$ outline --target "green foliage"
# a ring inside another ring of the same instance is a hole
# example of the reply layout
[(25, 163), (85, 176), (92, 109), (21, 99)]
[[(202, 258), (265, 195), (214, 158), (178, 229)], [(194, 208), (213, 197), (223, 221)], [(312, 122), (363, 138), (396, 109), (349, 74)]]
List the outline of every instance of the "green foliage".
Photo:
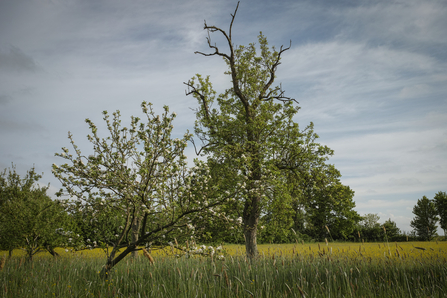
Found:
[(315, 171), (315, 175), (309, 179), (307, 184), (303, 189), (304, 199), (303, 203), (306, 211), (306, 229), (309, 235), (321, 242), (325, 238), (329, 238), (343, 240), (347, 240), (349, 235), (355, 230), (357, 224), (361, 218), (357, 212), (353, 210), (355, 206), (353, 199), (355, 193), (349, 187), (341, 184), (339, 180), (341, 175), (331, 164)]
[(12, 169), (2, 171), (0, 178), (0, 232), (1, 230), (0, 243), (1, 249), (11, 250), (17, 248), (24, 248), (30, 261), (34, 255), (44, 249), (54, 253), (53, 248), (57, 246), (64, 246), (68, 236), (58, 232), (67, 227), (68, 217), (60, 203), (61, 202), (51, 200), (46, 193), (48, 186), (39, 186), (37, 183), (41, 176), (35, 173), (34, 167), (28, 171), (24, 178), (20, 178), (13, 164)]
[(359, 232), (361, 239), (368, 241), (382, 241), (384, 237), (384, 230), (379, 222), (380, 218), (377, 214), (370, 213), (363, 216), (361, 221), (359, 223), (358, 228), (358, 232), (353, 233), (355, 238), (357, 238)]
[(437, 235), (437, 228), (436, 224), (438, 220), (436, 208), (434, 202), (423, 195), (423, 198), (419, 199), (413, 209), (413, 213), (415, 216), (410, 223), (411, 227), (413, 227), (420, 238), (424, 240), (429, 241), (435, 236)]
[(444, 235), (445, 237), (445, 232), (447, 229), (447, 193), (439, 191), (434, 197), (434, 201), (437, 213), (439, 216), (439, 222), (441, 227), (444, 231)]
[(401, 239), (401, 232), (396, 223), (390, 219), (386, 220), (388, 221), (385, 221), (382, 227), (384, 227), (386, 232), (386, 235), (389, 241), (397, 241)]

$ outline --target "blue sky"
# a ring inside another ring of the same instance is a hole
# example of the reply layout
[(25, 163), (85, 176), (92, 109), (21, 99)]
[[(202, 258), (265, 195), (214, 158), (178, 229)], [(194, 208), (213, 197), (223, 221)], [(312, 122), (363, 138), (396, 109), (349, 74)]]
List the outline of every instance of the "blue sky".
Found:
[[(447, 49), (447, 2), (420, 0), (389, 1), (266, 1), (242, 0), (233, 28), (234, 41), (238, 46), (256, 42), (260, 30), (268, 38), (269, 44), (278, 47), (292, 43), (292, 48), (283, 55), (276, 82), (281, 84), (287, 96), (294, 97), (302, 107), (295, 120), (304, 128), (312, 120), (321, 142), (336, 151), (331, 161), (343, 173), (342, 182), (355, 190), (356, 209), (360, 214), (378, 213), (382, 222), (391, 217), (403, 231), (411, 231), (412, 208), (423, 195), (432, 198), (437, 191), (447, 191)], [(227, 68), (220, 58), (194, 55), (194, 51), (207, 51), (203, 21), (227, 29), (237, 1), (187, 0), (178, 1), (108, 0), (16, 0), (0, 2), (0, 145), (0, 169), (8, 168), (13, 161), (22, 175), (35, 164), (36, 171), (44, 173), (41, 183), (51, 183), (51, 194), (61, 187), (51, 173), (51, 164), (63, 162), (53, 154), (70, 145), (66, 135), (70, 130), (81, 150), (87, 154), (90, 149), (87, 139), (88, 128), (83, 119), (90, 118), (101, 128), (103, 110), (121, 110), (124, 125), (131, 115), (140, 115), (140, 102), (151, 101), (159, 112), (166, 103), (178, 116), (174, 124), (178, 136), (193, 128), (195, 100), (186, 96), (184, 83), (196, 73), (210, 76), (218, 92), (229, 86), (228, 77), (222, 74)], [(222, 39), (212, 36), (217, 45), (226, 48)]]

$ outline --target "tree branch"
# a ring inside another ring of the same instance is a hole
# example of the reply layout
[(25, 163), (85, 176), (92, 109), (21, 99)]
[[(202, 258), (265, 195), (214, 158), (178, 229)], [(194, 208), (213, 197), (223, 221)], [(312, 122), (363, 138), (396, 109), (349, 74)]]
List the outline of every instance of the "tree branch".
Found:
[[(210, 115), (208, 104), (207, 104), (205, 96), (200, 92), (197, 89), (191, 82), (192, 81), (188, 81), (188, 83), (183, 82), (187, 87), (188, 85), (188, 89), (189, 90), (185, 91), (186, 96), (193, 94), (197, 95), (200, 99), (202, 101), (203, 107), (205, 111), (205, 116), (207, 121), (209, 121), (211, 120)], [(189, 89), (191, 88), (192, 90), (190, 91)]]

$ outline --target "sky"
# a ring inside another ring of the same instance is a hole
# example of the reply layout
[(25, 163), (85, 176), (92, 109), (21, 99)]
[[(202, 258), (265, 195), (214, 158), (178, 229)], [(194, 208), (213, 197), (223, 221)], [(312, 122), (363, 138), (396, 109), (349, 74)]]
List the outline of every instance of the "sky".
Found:
[[(301, 109), (294, 119), (304, 129), (312, 120), (320, 141), (335, 151), (330, 161), (342, 174), (341, 182), (355, 190), (356, 209), (360, 214), (377, 213), (382, 223), (390, 217), (401, 230), (409, 232), (413, 207), (423, 195), (431, 199), (438, 191), (447, 191), (447, 17), (447, 2), (432, 0), (335, 1), (241, 0), (233, 28), (233, 37), (235, 45), (246, 45), (256, 41), (261, 30), (271, 46), (292, 45), (283, 55), (282, 62), (277, 71), (276, 83), (281, 83), (286, 95), (297, 100)], [(86, 137), (89, 132), (85, 119), (90, 118), (99, 128), (99, 134), (106, 137), (101, 112), (121, 110), (123, 125), (128, 125), (131, 115), (141, 116), (141, 101), (151, 101), (159, 114), (165, 104), (178, 114), (174, 123), (177, 136), (193, 130), (195, 99), (185, 95), (185, 83), (196, 74), (209, 75), (217, 92), (221, 92), (230, 86), (225, 64), (220, 58), (197, 55), (195, 51), (208, 52), (204, 22), (227, 30), (238, 1), (220, 0), (0, 0), (0, 169), (10, 168), (13, 162), (21, 176), (34, 166), (38, 173), (43, 173), (41, 184), (50, 183), (49, 195), (53, 195), (62, 185), (51, 173), (52, 163), (61, 164), (65, 161), (53, 154), (70, 145), (67, 135), (70, 130), (81, 151), (87, 155), (92, 149)], [(214, 34), (211, 38), (223, 52), (227, 49), (223, 39)], [(188, 157), (194, 158), (193, 148), (188, 146)]]

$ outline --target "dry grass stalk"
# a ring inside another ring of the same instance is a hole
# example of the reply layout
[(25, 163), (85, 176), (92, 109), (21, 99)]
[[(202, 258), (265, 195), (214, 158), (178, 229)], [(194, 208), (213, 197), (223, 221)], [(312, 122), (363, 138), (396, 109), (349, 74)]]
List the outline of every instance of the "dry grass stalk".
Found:
[(228, 288), (229, 286), (230, 288), (231, 284), (228, 277), (226, 270), (223, 271), (224, 273), (225, 280)]
[(146, 258), (148, 258), (148, 259), (152, 265), (156, 262), (155, 261), (152, 256), (148, 253), (146, 249), (143, 248), (143, 253)]

